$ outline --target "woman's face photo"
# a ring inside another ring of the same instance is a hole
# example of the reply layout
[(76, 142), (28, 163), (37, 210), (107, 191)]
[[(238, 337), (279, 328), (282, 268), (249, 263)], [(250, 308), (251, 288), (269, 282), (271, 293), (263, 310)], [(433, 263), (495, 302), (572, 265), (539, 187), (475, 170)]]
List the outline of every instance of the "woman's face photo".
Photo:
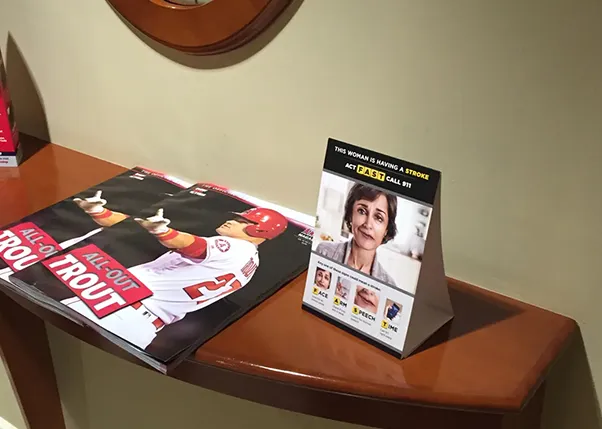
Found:
[(363, 199), (356, 201), (353, 206), (351, 221), (351, 228), (355, 243), (361, 248), (365, 250), (374, 250), (381, 245), (387, 232), (387, 226), (389, 221), (387, 200), (384, 194), (380, 194), (374, 201), (370, 201)]
[(354, 303), (365, 310), (375, 313), (377, 312), (379, 301), (379, 297), (377, 293), (373, 290), (367, 287), (357, 286), (355, 299)]
[(321, 289), (326, 290), (329, 288), (331, 277), (331, 273), (328, 271), (318, 268), (316, 270), (315, 282), (316, 286), (320, 288)]

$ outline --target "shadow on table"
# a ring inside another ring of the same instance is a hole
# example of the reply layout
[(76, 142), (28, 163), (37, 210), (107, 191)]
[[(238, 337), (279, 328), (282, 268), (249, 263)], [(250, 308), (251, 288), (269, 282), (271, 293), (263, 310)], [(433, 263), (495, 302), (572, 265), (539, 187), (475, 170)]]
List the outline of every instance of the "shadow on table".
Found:
[(416, 354), (443, 343), (512, 317), (520, 312), (520, 309), (510, 305), (506, 305), (498, 301), (483, 295), (475, 294), (465, 290), (454, 287), (448, 287), (450, 298), (455, 316), (452, 320), (439, 330), (420, 346), (413, 354)]
[(23, 54), (13, 36), (9, 33), (7, 41), (6, 59), (7, 82), (15, 114), (16, 123), (21, 135), (25, 133), (33, 135), (41, 140), (20, 138), (23, 151), (23, 162), (43, 147), (45, 143), (51, 140), (43, 101), (41, 94)]
[(573, 340), (566, 351), (553, 368), (548, 378), (542, 418), (542, 429), (560, 429), (573, 428), (602, 429), (602, 419), (599, 400), (595, 387), (592, 374), (581, 331), (579, 329), (575, 334)]

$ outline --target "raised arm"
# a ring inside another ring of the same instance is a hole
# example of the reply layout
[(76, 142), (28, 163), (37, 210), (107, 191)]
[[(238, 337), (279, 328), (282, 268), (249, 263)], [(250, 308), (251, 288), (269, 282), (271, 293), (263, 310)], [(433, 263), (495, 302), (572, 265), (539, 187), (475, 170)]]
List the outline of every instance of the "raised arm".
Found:
[(159, 208), (155, 215), (145, 219), (135, 218), (137, 222), (158, 239), (161, 244), (168, 248), (190, 257), (197, 258), (205, 258), (206, 254), (207, 244), (205, 239), (188, 233), (179, 231), (168, 227), (170, 220), (163, 216), (163, 209)]
[(106, 200), (101, 198), (102, 191), (98, 190), (93, 197), (83, 199), (75, 198), (72, 200), (98, 224), (104, 227), (109, 227), (127, 218), (128, 216), (122, 213), (104, 208), (104, 206), (107, 202)]

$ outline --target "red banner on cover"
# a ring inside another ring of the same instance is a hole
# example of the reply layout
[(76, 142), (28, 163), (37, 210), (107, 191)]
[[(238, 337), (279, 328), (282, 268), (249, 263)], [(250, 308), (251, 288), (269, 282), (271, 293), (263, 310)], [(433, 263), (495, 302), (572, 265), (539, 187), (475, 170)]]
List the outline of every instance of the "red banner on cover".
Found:
[(90, 309), (99, 318), (104, 317), (132, 304), (151, 296), (152, 292), (141, 282), (117, 261), (94, 245), (90, 244), (42, 262), (57, 278), (77, 295)]
[(0, 258), (9, 265), (13, 271), (19, 271), (39, 261), (44, 259), (60, 250), (59, 246), (54, 239), (32, 222), (25, 222), (0, 232)]

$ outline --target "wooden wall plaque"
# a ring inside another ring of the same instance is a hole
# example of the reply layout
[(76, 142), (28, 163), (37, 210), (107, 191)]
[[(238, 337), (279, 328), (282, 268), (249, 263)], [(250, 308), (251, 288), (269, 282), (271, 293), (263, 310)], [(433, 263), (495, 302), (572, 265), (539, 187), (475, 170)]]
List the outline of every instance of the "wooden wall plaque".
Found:
[(293, 0), (213, 0), (200, 4), (187, 4), (189, 0), (107, 0), (110, 5), (127, 21), (146, 35), (162, 44), (177, 50), (196, 55), (211, 55), (223, 53), (233, 50), (249, 42), (262, 32), (291, 4)]

